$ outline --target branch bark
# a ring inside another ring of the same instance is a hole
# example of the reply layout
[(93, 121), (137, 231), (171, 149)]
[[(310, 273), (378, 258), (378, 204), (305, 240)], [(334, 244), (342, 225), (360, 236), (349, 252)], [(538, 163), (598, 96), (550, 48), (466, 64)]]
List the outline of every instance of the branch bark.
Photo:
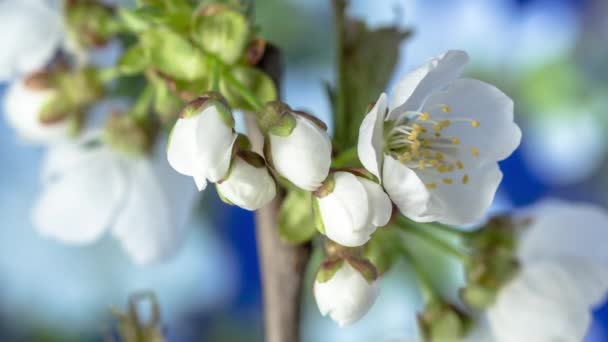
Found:
[[(272, 203), (256, 212), (256, 234), (259, 260), (261, 269), (263, 296), (265, 342), (296, 342), (300, 340), (300, 319), (302, 286), (306, 266), (310, 257), (310, 243), (296, 246), (285, 243), (280, 239), (278, 231), (278, 215), (282, 196), (279, 195)], [(265, 54), (257, 66), (272, 77), (279, 90), (280, 87), (281, 65), (278, 50), (269, 45)], [(248, 115), (246, 120), (249, 137), (255, 151), (261, 153), (263, 145), (263, 138), (258, 128), (254, 117)]]

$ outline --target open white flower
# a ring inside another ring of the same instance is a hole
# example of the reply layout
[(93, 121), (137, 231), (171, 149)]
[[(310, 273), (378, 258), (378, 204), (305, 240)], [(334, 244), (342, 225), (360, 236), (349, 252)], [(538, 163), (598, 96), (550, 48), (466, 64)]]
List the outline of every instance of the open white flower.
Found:
[(206, 189), (207, 180), (216, 182), (224, 178), (230, 166), (233, 146), (237, 136), (234, 130), (234, 120), (228, 107), (220, 100), (207, 96), (203, 96), (189, 103), (174, 126), (169, 139), (167, 151), (167, 157), (170, 164), (176, 171), (182, 174), (193, 177), (199, 190)]
[(68, 123), (64, 120), (53, 123), (42, 123), (40, 119), (40, 114), (45, 105), (55, 96), (56, 92), (54, 89), (37, 89), (27, 85), (27, 78), (19, 78), (11, 84), (4, 98), (4, 109), (7, 121), (17, 133), (22, 138), (28, 141), (37, 142), (49, 142), (59, 140), (67, 136), (68, 132)]
[(321, 127), (314, 121), (302, 115), (286, 114), (295, 116), (295, 126), (291, 132), (286, 136), (282, 136), (269, 132), (269, 138), (271, 159), (274, 167), (278, 173), (300, 188), (309, 191), (313, 191), (320, 187), (322, 183), (327, 177), (331, 163), (331, 153), (332, 147), (330, 139), (325, 129)]
[(380, 185), (363, 177), (357, 176), (351, 173), (342, 171), (331, 174), (327, 189), (322, 189), (315, 199), (325, 235), (334, 241), (344, 246), (354, 247), (363, 245), (369, 240), (378, 227), (386, 225), (391, 217), (392, 205), (390, 200)]
[(604, 210), (590, 205), (559, 202), (546, 202), (530, 212), (532, 223), (524, 232), (521, 237), (518, 255), (521, 265), (521, 272), (499, 293), (496, 303), (486, 312), (487, 324), (481, 328), (489, 331), (495, 342), (514, 342), (527, 341), (548, 342), (555, 341), (578, 342), (584, 339), (591, 322), (591, 310), (603, 302), (608, 288), (608, 249), (604, 248), (608, 237), (608, 213)]
[(276, 192), (276, 185), (274, 180), (270, 175), (262, 157), (252, 152), (246, 155), (246, 159), (238, 155), (234, 158), (229, 175), (226, 179), (217, 183), (217, 187), (218, 193), (231, 203), (247, 210), (256, 210), (265, 206), (274, 199)]
[(399, 81), (388, 104), (386, 95), (382, 94), (373, 108), (364, 119), (359, 132), (358, 151), (360, 160), (367, 169), (379, 178), (388, 194), (404, 215), (413, 220), (421, 222), (437, 221), (454, 225), (468, 224), (478, 220), (489, 206), (502, 177), (497, 162), (509, 156), (519, 144), (522, 132), (513, 121), (513, 103), (511, 99), (493, 86), (477, 80), (459, 78), (469, 57), (463, 51), (448, 51), (412, 71)]
[(365, 315), (373, 305), (378, 295), (378, 289), (375, 285), (375, 282), (370, 282), (358, 271), (350, 265), (348, 261), (343, 261), (340, 267), (330, 279), (323, 282), (316, 280), (313, 289), (316, 302), (320, 312), (324, 316), (329, 315), (338, 325), (345, 326), (354, 323)]
[(0, 54), (0, 81), (6, 81), (13, 77), (40, 70), (50, 61), (58, 48), (63, 38), (62, 20), (59, 11), (51, 7), (48, 1), (38, 0), (5, 0), (0, 3), (0, 42), (1, 49)]
[(136, 159), (126, 159), (98, 141), (89, 137), (77, 144), (60, 144), (52, 146), (45, 159), (42, 176), (44, 188), (32, 211), (34, 225), (41, 234), (67, 244), (78, 245), (93, 243), (109, 230), (114, 237), (118, 239), (136, 264), (147, 264), (165, 259), (175, 253), (185, 237), (185, 223), (194, 201), (196, 191), (191, 184), (171, 170), (164, 157), (162, 151), (158, 151), (155, 156)]

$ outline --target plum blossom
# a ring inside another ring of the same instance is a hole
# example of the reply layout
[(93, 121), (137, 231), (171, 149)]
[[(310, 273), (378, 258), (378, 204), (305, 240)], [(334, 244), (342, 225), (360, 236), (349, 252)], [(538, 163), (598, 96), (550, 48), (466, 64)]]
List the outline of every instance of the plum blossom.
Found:
[(144, 156), (134, 159), (126, 158), (107, 147), (95, 137), (89, 136), (76, 143), (55, 144), (49, 149), (44, 162), (42, 176), (43, 190), (33, 207), (32, 218), (35, 226), (42, 235), (70, 245), (86, 245), (96, 241), (107, 232), (120, 241), (123, 247), (136, 264), (147, 264), (163, 260), (176, 252), (186, 235), (185, 224), (194, 201), (196, 191), (187, 181), (173, 172), (162, 155), (162, 151), (158, 151), (152, 156)]
[(398, 82), (389, 101), (384, 93), (364, 119), (359, 132), (358, 154), (363, 166), (380, 179), (386, 191), (403, 215), (418, 222), (438, 221), (442, 223), (454, 225), (468, 224), (480, 219), (492, 201), (502, 176), (497, 162), (509, 156), (519, 144), (522, 132), (513, 121), (513, 101), (496, 88), (481, 81), (470, 79), (459, 79), (468, 57), (464, 51), (448, 51), (412, 71)]

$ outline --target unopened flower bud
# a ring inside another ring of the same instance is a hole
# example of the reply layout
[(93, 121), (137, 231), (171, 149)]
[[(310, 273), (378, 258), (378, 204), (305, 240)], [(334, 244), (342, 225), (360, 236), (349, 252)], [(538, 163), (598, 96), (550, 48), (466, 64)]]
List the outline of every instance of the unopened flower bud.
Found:
[(145, 153), (151, 146), (152, 142), (150, 129), (148, 129), (134, 117), (129, 115), (113, 115), (108, 119), (104, 132), (104, 141), (115, 150), (130, 156), (136, 156)]
[(120, 31), (120, 25), (114, 15), (114, 9), (97, 1), (79, 0), (66, 1), (65, 12), (65, 20), (72, 38), (79, 44), (85, 47), (92, 47), (105, 45), (108, 41)]
[(391, 202), (380, 185), (366, 178), (347, 172), (334, 172), (315, 193), (315, 200), (318, 207), (317, 213), (320, 217), (321, 229), (325, 235), (334, 241), (342, 245), (351, 247), (363, 245), (371, 238), (371, 234), (379, 227), (387, 224), (390, 218), (392, 210)]
[(202, 7), (194, 20), (192, 37), (205, 51), (214, 55), (226, 64), (233, 64), (243, 55), (250, 33), (249, 23), (245, 15), (227, 6), (220, 4), (210, 4)]
[(232, 149), (237, 136), (234, 130), (234, 119), (230, 110), (218, 93), (209, 93), (192, 101), (183, 109), (170, 135), (167, 150), (168, 161), (177, 172), (193, 177), (199, 190), (205, 189), (207, 180), (216, 182), (224, 178), (229, 168), (232, 155)]
[(463, 313), (456, 308), (446, 303), (439, 301), (433, 301), (427, 305), (422, 313), (418, 317), (419, 326), (424, 337), (424, 341), (433, 342), (461, 341), (466, 334), (470, 325), (469, 318)]
[(268, 138), (266, 155), (277, 172), (302, 190), (313, 191), (319, 188), (328, 175), (331, 162), (331, 142), (325, 129), (314, 118), (292, 111), (285, 105), (276, 102), (266, 105), (265, 121), (262, 125), (268, 127)]
[(345, 326), (353, 323), (362, 318), (369, 310), (373, 305), (378, 294), (378, 288), (375, 286), (376, 276), (375, 270), (369, 262), (348, 258), (344, 259), (334, 258), (326, 261), (322, 264), (316, 278), (313, 291), (316, 302), (320, 312), (324, 316), (329, 315), (339, 326)]
[(256, 210), (266, 206), (269, 202), (273, 200), (276, 194), (276, 185), (268, 170), (262, 157), (255, 152), (243, 151), (237, 154), (234, 159), (227, 178), (217, 183), (217, 190), (220, 195), (231, 204), (236, 205), (244, 209), (251, 210)]
[(68, 135), (69, 124), (64, 119), (70, 113), (66, 112), (52, 118), (48, 117), (44, 118), (42, 114), (45, 107), (55, 99), (57, 95), (57, 90), (41, 79), (40, 75), (38, 74), (30, 78), (19, 79), (12, 83), (5, 96), (4, 103), (5, 114), (8, 122), (15, 129), (19, 135), (27, 140), (38, 142), (46, 142), (56, 140)]

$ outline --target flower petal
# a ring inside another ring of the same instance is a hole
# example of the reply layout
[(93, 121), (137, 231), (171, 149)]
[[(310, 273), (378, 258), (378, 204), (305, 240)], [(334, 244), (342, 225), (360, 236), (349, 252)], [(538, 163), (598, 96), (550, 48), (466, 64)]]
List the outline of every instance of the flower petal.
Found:
[(430, 94), (456, 80), (461, 74), (465, 65), (468, 61), (468, 56), (465, 51), (451, 50), (443, 54), (433, 58), (423, 65), (411, 71), (400, 80), (395, 87), (391, 96), (389, 107), (389, 118), (394, 119), (396, 115), (408, 110), (419, 110)]
[(416, 173), (393, 158), (385, 155), (383, 169), (383, 174), (384, 186), (390, 198), (397, 206), (403, 215), (413, 220), (421, 222), (429, 222), (436, 220), (436, 215), (428, 212), (431, 207), (431, 196), (429, 191)]
[(198, 169), (205, 173), (210, 181), (216, 182), (222, 179), (226, 174), (230, 165), (230, 157), (232, 152), (232, 148), (237, 136), (232, 127), (227, 125), (215, 106), (210, 106), (197, 116), (198, 120), (195, 137), (196, 145), (196, 157), (195, 161)]
[[(479, 122), (479, 127), (473, 127), (469, 121), (453, 122), (441, 132), (443, 136), (458, 138), (466, 156), (471, 156), (471, 148), (475, 147), (479, 152), (477, 159), (480, 164), (486, 161), (499, 161), (508, 157), (519, 145), (521, 138), (521, 130), (513, 120), (513, 102), (510, 98), (495, 87), (481, 81), (470, 79), (461, 79), (453, 82), (443, 91), (433, 94), (424, 105), (424, 110), (432, 113), (433, 120), (451, 120), (457, 118), (467, 118)], [(449, 114), (439, 111), (440, 105), (448, 105), (451, 110)]]
[(368, 199), (368, 205), (370, 209), (370, 214), (371, 223), (376, 227), (381, 227), (387, 224), (391, 217), (392, 211), (392, 203), (390, 199), (379, 184), (364, 178), (358, 177), (359, 182), (364, 186)]
[(382, 151), (383, 147), (384, 133), (384, 120), (387, 108), (387, 95), (383, 93), (370, 111), (365, 117), (360, 127), (357, 149), (359, 158), (364, 167), (381, 180), (381, 171), (383, 155)]
[(498, 187), (502, 179), (502, 174), (496, 162), (490, 162), (471, 170), (466, 170), (467, 180), (466, 184), (460, 179), (453, 176), (459, 173), (445, 175), (445, 178), (451, 180), (452, 184), (444, 184), (441, 179), (437, 179), (437, 175), (431, 174), (433, 178), (429, 178), (426, 175), (422, 177), (425, 182), (433, 182), (438, 185), (435, 189), (431, 190), (432, 195), (431, 200), (434, 206), (442, 208), (440, 213), (435, 219), (442, 223), (450, 225), (464, 225), (474, 223), (482, 218), (485, 212), (490, 206), (493, 200)]
[(193, 176), (198, 174), (197, 166), (195, 162), (196, 154), (196, 143), (197, 125), (199, 116), (186, 118), (181, 118), (177, 120), (171, 132), (169, 139), (167, 151), (167, 159), (170, 165), (179, 173), (184, 175)]
[(163, 157), (157, 157), (152, 160), (145, 158), (130, 162), (130, 186), (124, 207), (118, 212), (116, 221), (112, 227), (112, 235), (117, 238), (136, 264), (143, 265), (165, 260), (176, 253), (187, 235), (186, 221), (193, 206), (196, 191), (188, 180), (179, 176), (170, 169)]
[(518, 256), (525, 261), (566, 256), (590, 260), (608, 266), (608, 251), (605, 247), (605, 243), (608, 239), (608, 213), (602, 208), (589, 204), (578, 204), (555, 200), (547, 200), (533, 207), (523, 215), (532, 219), (531, 225), (525, 230), (520, 242)]
[(124, 171), (120, 162), (112, 152), (104, 148), (100, 148), (95, 152), (85, 152), (90, 154), (86, 163), (80, 163), (72, 168), (64, 171), (59, 174), (45, 187), (33, 208), (32, 214), (34, 224), (41, 234), (69, 244), (85, 244), (93, 242), (98, 239), (112, 221), (117, 208), (122, 201), (126, 186), (124, 176)]
[(238, 156), (234, 160), (232, 169), (228, 178), (222, 182), (217, 184), (218, 191), (232, 203), (242, 208), (249, 210), (256, 210), (265, 206), (274, 199), (276, 192), (276, 186), (266, 167), (257, 168), (251, 165)]

